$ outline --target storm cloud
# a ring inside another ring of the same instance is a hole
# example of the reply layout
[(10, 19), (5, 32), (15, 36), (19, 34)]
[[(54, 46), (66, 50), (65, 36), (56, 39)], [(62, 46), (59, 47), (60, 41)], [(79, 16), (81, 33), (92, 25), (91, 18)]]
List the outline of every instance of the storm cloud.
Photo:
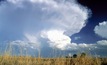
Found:
[(69, 37), (72, 36), (74, 34), (79, 33), (83, 27), (85, 27), (87, 23), (87, 20), (90, 16), (91, 11), (88, 8), (81, 5), (76, 1), (78, 0), (8, 0), (6, 1), (1, 3), (0, 8), (0, 36), (1, 36), (0, 38), (2, 42), (8, 41), (13, 45), (25, 47), (35, 49), (39, 49), (44, 50), (44, 48), (64, 50), (70, 50), (70, 51), (87, 49), (94, 48), (97, 46), (93, 44), (91, 44), (82, 43), (78, 44), (71, 41), (73, 40)]

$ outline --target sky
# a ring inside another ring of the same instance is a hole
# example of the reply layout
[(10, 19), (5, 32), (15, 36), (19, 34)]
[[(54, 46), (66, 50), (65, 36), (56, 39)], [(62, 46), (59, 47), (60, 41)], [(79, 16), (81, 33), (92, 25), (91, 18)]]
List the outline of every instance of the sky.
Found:
[(38, 55), (39, 52), (41, 52), (41, 56), (45, 57), (57, 55), (73, 54), (81, 52), (85, 52), (94, 56), (96, 55), (99, 56), (103, 57), (107, 57), (107, 32), (107, 19), (106, 21), (107, 15), (107, 9), (106, 5), (107, 5), (105, 0), (0, 0), (0, 45), (1, 51), (3, 54), (6, 49), (7, 51), (10, 45), (12, 48), (12, 54), (14, 54), (18, 55), (20, 52), (20, 47), (23, 51), (23, 54), (26, 54), (25, 52), (30, 55)]

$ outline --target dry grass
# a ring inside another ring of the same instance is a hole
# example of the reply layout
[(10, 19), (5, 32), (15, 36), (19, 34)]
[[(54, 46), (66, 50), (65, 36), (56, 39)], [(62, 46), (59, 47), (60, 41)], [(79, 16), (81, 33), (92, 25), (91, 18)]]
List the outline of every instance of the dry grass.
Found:
[(75, 58), (67, 58), (63, 57), (49, 58), (44, 58), (40, 57), (40, 52), (38, 57), (24, 56), (11, 56), (11, 52), (12, 50), (11, 45), (10, 45), (5, 54), (1, 56), (0, 57), (0, 65), (107, 65), (107, 58), (97, 58), (85, 55), (83, 53), (82, 57), (81, 54), (76, 56), (79, 56)]
[(84, 57), (70, 58), (36, 58), (28, 56), (12, 56), (6, 55), (4, 56), (0, 56), (0, 65), (107, 65), (107, 59), (101, 58), (97, 58), (87, 57), (89, 56)]

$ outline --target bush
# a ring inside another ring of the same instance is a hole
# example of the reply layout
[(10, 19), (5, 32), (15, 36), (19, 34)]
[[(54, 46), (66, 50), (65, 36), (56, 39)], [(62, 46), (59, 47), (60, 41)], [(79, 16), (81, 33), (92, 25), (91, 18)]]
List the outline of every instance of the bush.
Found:
[(77, 54), (75, 54), (74, 53), (73, 58), (77, 58)]

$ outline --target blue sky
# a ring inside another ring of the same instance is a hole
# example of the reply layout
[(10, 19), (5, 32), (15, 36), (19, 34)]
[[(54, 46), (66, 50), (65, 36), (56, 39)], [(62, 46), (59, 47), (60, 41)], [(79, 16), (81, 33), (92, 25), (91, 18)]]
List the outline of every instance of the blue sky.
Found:
[[(25, 52), (26, 48), (30, 55), (32, 55), (35, 53), (37, 54), (39, 49), (40, 51), (41, 49), (42, 56), (46, 56), (48, 54), (52, 53), (53, 49), (55, 49), (59, 52), (66, 52), (66, 54), (72, 53), (70, 54), (72, 54), (80, 52), (85, 52), (89, 51), (92, 55), (96, 55), (106, 56), (107, 52), (107, 34), (106, 36), (107, 30), (107, 26), (106, 15), (103, 14), (107, 14), (102, 11), (105, 9), (100, 9), (95, 5), (98, 5), (100, 3), (96, 2), (95, 3), (94, 2), (95, 6), (92, 4), (91, 0), (89, 0), (85, 2), (85, 0), (83, 1), (79, 0), (79, 2), (76, 1), (78, 0), (9, 0), (5, 1), (1, 1), (0, 8), (0, 44), (2, 49), (2, 47), (4, 48), (10, 44), (11, 44), (14, 50), (14, 48), (17, 50), (20, 46)], [(105, 5), (103, 2), (101, 8)], [(15, 53), (17, 52), (18, 54), (18, 51), (13, 51)], [(99, 13), (99, 12), (103, 12), (104, 13)], [(46, 52), (47, 50), (47, 54)]]

